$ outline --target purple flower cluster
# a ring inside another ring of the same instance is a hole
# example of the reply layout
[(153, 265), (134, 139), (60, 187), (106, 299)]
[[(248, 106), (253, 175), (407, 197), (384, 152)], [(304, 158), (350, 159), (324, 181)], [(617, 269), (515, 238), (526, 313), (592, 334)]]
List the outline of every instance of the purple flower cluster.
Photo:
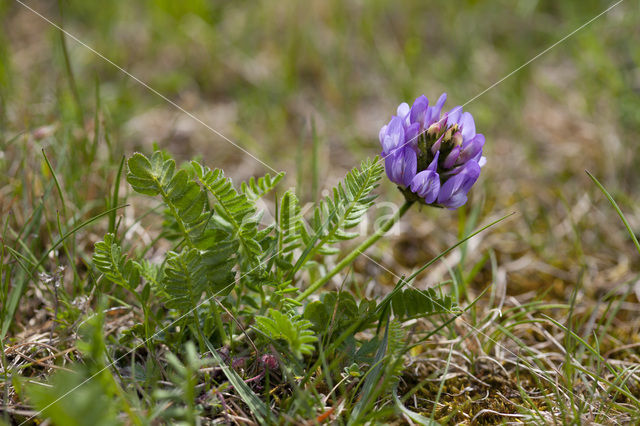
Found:
[(397, 184), (408, 199), (426, 204), (454, 209), (465, 204), (467, 200), (467, 193), (479, 177), (481, 168), (487, 160), (481, 155), (485, 139), (482, 134), (476, 134), (474, 120), (470, 113), (462, 111), (462, 107), (458, 106), (447, 112), (441, 114), (446, 98), (446, 93), (441, 95), (435, 105), (430, 106), (427, 97), (423, 95), (417, 98), (411, 107), (406, 103), (400, 104), (397, 109), (397, 115), (392, 117), (391, 121), (381, 129), (379, 135), (386, 171), (390, 180)]

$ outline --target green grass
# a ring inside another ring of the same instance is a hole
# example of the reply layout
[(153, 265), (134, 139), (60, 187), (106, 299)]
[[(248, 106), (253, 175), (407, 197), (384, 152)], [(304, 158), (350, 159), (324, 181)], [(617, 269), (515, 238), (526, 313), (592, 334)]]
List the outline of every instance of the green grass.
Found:
[[(156, 146), (170, 154), (188, 174), (190, 160), (223, 170), (236, 184), (280, 169), (287, 174), (257, 205), (266, 211), (264, 223), (292, 221), (300, 214), (312, 223), (313, 205), (365, 158), (379, 154), (378, 131), (399, 104), (424, 93), (432, 100), (446, 90), (450, 106), (466, 102), (611, 5), (604, 1), (558, 2), (547, 1), (373, 2), (338, 1), (227, 3), (198, 1), (91, 2), (66, 0), (26, 3), (134, 76), (267, 164), (259, 163), (16, 2), (0, 3), (0, 261), (1, 423), (18, 424), (35, 415), (56, 424), (129, 423), (226, 421), (295, 424), (321, 422), (348, 424), (402, 421), (450, 423), (627, 423), (640, 421), (638, 292), (639, 156), (637, 137), (640, 132), (638, 9), (628, 0), (467, 105), (485, 137), (488, 162), (467, 206), (456, 211), (413, 208), (393, 231), (329, 281), (324, 277), (358, 242), (331, 245), (344, 253), (331, 257), (313, 244), (333, 238), (313, 236), (291, 250), (295, 258), (277, 258), (278, 282), (267, 289), (252, 287), (254, 259), (264, 254), (253, 243), (259, 230), (229, 212), (215, 210), (234, 230), (245, 263), (235, 266), (244, 274), (229, 297), (213, 298), (182, 319), (183, 307), (169, 303), (157, 269), (189, 244), (188, 223), (172, 228), (166, 221), (164, 201), (137, 194), (127, 182), (127, 159), (137, 150), (150, 157)], [(369, 323), (352, 320), (370, 305), (379, 308), (403, 276), (415, 287), (450, 296), (460, 311), (408, 318), (385, 308)], [(305, 326), (290, 317), (292, 332), (273, 339), (264, 318), (287, 322), (270, 314), (269, 308), (291, 313), (299, 290), (324, 281), (316, 303), (310, 328), (317, 337), (311, 352), (290, 353)], [(140, 286), (129, 274), (117, 285), (93, 259), (94, 246), (111, 232), (124, 257), (141, 262)], [(376, 202), (402, 203), (402, 195), (383, 178)], [(479, 228), (515, 211), (516, 215), (444, 253)], [(281, 212), (283, 197), (293, 204), (293, 187), (302, 212)], [(296, 240), (295, 233), (277, 235), (279, 249)], [(274, 356), (279, 367), (266, 368), (262, 355)], [(369, 209), (370, 223), (388, 211)], [(55, 399), (87, 380), (86, 384), (54, 403)], [(328, 328), (316, 326), (317, 317), (326, 320)]]

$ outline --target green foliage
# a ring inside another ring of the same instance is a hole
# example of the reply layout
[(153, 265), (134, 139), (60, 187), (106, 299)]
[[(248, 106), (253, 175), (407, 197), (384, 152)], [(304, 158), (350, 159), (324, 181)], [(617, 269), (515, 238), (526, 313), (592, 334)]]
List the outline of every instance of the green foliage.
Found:
[[(307, 304), (304, 311), (303, 317), (311, 322), (313, 330), (319, 334), (327, 334), (335, 330), (337, 335), (344, 330), (361, 319), (372, 315), (375, 310), (376, 304), (373, 300), (364, 299), (358, 304), (352, 294), (345, 292), (338, 293), (333, 291), (322, 294), (321, 299)], [(357, 328), (353, 330), (354, 334), (369, 325), (369, 322), (364, 322)]]
[(164, 420), (173, 422), (178, 421), (183, 421), (187, 424), (192, 425), (200, 423), (198, 420), (202, 407), (196, 404), (196, 399), (197, 395), (196, 386), (198, 382), (199, 376), (198, 372), (201, 368), (211, 364), (212, 360), (201, 359), (197, 352), (195, 345), (191, 342), (187, 342), (182, 352), (184, 355), (184, 360), (180, 360), (176, 355), (171, 352), (167, 352), (167, 360), (172, 369), (169, 372), (168, 377), (173, 386), (168, 389), (159, 389), (155, 391), (153, 396), (159, 403), (171, 405), (169, 409), (162, 412), (161, 415)]
[(401, 374), (403, 365), (402, 364), (403, 360), (402, 357), (406, 349), (407, 343), (406, 341), (407, 335), (402, 323), (396, 319), (392, 319), (389, 324), (389, 328), (387, 348), (387, 356), (389, 360), (387, 364), (386, 375), (391, 376), (397, 376)]
[(256, 327), (269, 338), (273, 340), (277, 340), (281, 339), (285, 341), (295, 357), (300, 358), (304, 355), (312, 354), (314, 347), (310, 344), (318, 340), (311, 329), (312, 325), (310, 321), (301, 318), (295, 315), (288, 315), (270, 308), (267, 316), (256, 316)]
[(332, 197), (326, 196), (316, 208), (311, 223), (312, 233), (303, 232), (303, 242), (308, 245), (314, 243), (314, 238), (318, 240), (311, 251), (303, 257), (302, 264), (307, 258), (312, 258), (315, 253), (328, 254), (336, 254), (339, 250), (335, 246), (338, 242), (355, 238), (359, 234), (348, 231), (360, 224), (366, 212), (372, 205), (377, 196), (371, 192), (377, 187), (384, 170), (383, 164), (377, 158), (364, 160), (361, 164), (360, 169), (355, 168), (350, 171), (342, 182), (332, 189)]
[(293, 269), (293, 264), (294, 250), (302, 245), (301, 234), (303, 227), (300, 205), (298, 199), (292, 190), (289, 190), (284, 193), (280, 203), (277, 232), (278, 232), (277, 258), (278, 266), (287, 271)]
[[(205, 190), (183, 170), (175, 172), (175, 162), (157, 150), (150, 159), (139, 153), (134, 154), (128, 161), (128, 169), (127, 180), (137, 192), (152, 196), (160, 195), (168, 208), (188, 246), (179, 253), (171, 252), (167, 255), (167, 263), (164, 269), (162, 280), (153, 280), (153, 273), (142, 274), (157, 283), (167, 297), (167, 306), (189, 311), (194, 308), (205, 290), (217, 295), (226, 294), (233, 288), (234, 276), (232, 270), (237, 243), (218, 225), (221, 221), (211, 217), (213, 212), (206, 210), (207, 198)], [(237, 205), (237, 196), (231, 200), (228, 196), (230, 189), (225, 183), (215, 186), (226, 207), (233, 210)], [(259, 188), (267, 189), (269, 179), (261, 185), (255, 184)], [(213, 185), (213, 181), (206, 181)]]
[(155, 293), (163, 297), (167, 297), (166, 293), (165, 293), (161, 282), (163, 279), (163, 269), (162, 265), (157, 265), (145, 259), (144, 259), (139, 262), (137, 262), (140, 272), (141, 277), (148, 283)]
[(175, 171), (175, 163), (173, 159), (166, 158), (161, 151), (156, 151), (150, 159), (139, 153), (135, 153), (127, 162), (128, 167), (127, 180), (136, 192), (152, 196), (160, 195), (169, 209), (170, 213), (176, 222), (179, 232), (187, 241), (190, 246), (206, 249), (211, 243), (211, 230), (207, 228), (209, 216), (203, 213), (206, 202), (206, 194), (195, 181), (191, 180), (185, 170)]
[[(555, 43), (605, 9), (604, 1), (392, 2), (311, 2), (309, 9), (321, 9), (323, 19), (316, 19), (295, 1), (274, 8), (272, 2), (213, 2), (205, 0), (121, 2), (61, 1), (56, 8), (35, 9), (67, 29), (81, 31), (82, 39), (114, 63), (143, 73), (150, 92), (67, 37), (68, 52), (62, 55), (59, 31), (37, 38), (21, 37), (28, 28), (45, 29), (48, 24), (16, 2), (0, 2), (0, 218), (0, 298), (3, 393), (0, 424), (20, 424), (20, 411), (35, 409), (28, 396), (10, 387), (21, 376), (34, 381), (70, 364), (64, 359), (77, 357), (75, 336), (83, 315), (97, 312), (96, 298), (120, 284), (92, 286), (104, 270), (84, 268), (95, 241), (103, 236), (107, 217), (77, 232), (76, 223), (111, 208), (108, 228), (127, 257), (141, 266), (139, 288), (153, 292), (143, 306), (128, 306), (134, 296), (119, 290), (108, 294), (110, 327), (105, 328), (107, 353), (114, 358), (132, 350), (139, 340), (117, 343), (123, 322), (137, 324), (147, 308), (165, 331), (106, 371), (132, 392), (126, 395), (145, 419), (138, 423), (103, 409), (111, 403), (90, 387), (80, 389), (88, 403), (69, 395), (68, 418), (38, 416), (37, 424), (100, 424), (91, 416), (134, 424), (172, 423), (162, 411), (192, 409), (188, 397), (155, 401), (152, 390), (179, 385), (198, 377), (196, 412), (204, 423), (230, 423), (249, 416), (255, 424), (311, 424), (330, 404), (335, 410), (324, 423), (346, 424), (357, 400), (373, 401), (358, 421), (364, 424), (429, 423), (408, 410), (398, 411), (389, 397), (362, 398), (362, 386), (338, 385), (317, 375), (325, 366), (308, 369), (313, 381), (298, 386), (298, 378), (244, 383), (246, 369), (224, 369), (234, 358), (252, 352), (253, 329), (244, 337), (229, 316), (247, 329), (257, 313), (282, 309), (282, 292), (317, 280), (331, 263), (312, 249), (319, 240), (290, 237), (291, 249), (258, 274), (239, 280), (231, 294), (216, 300), (234, 342), (230, 354), (222, 350), (219, 365), (190, 377), (174, 375), (170, 352), (188, 366), (184, 344), (193, 328), (170, 326), (178, 313), (166, 308), (163, 283), (168, 251), (179, 253), (186, 247), (205, 251), (232, 239), (230, 228), (205, 204), (202, 233), (192, 232), (192, 246), (163, 200), (165, 224), (152, 213), (131, 217), (114, 208), (121, 202), (135, 206), (136, 213), (150, 205), (118, 189), (117, 165), (129, 146), (144, 146), (149, 137), (161, 137), (163, 146), (210, 160), (208, 165), (234, 164), (243, 175), (252, 166), (218, 137), (202, 144), (197, 129), (186, 129), (162, 104), (159, 93), (183, 106), (271, 165), (290, 165), (297, 144), (297, 196), (304, 202), (317, 199), (322, 177), (335, 176), (346, 161), (378, 147), (371, 126), (401, 101), (410, 101), (423, 92), (433, 101), (439, 90), (448, 90), (451, 104), (463, 103), (512, 70), (520, 70), (472, 103), (475, 122), (495, 144), (489, 148), (504, 157), (500, 167), (485, 168), (481, 182), (481, 216), (508, 207), (519, 212), (511, 232), (517, 245), (498, 239), (482, 240), (489, 260), (468, 271), (478, 252), (471, 249), (452, 270), (459, 303), (469, 300), (467, 284), (491, 283), (502, 262), (533, 254), (537, 261), (523, 288), (507, 286), (518, 300), (547, 288), (540, 261), (563, 271), (562, 281), (584, 296), (581, 308), (567, 319), (562, 306), (504, 302), (493, 288), (462, 318), (485, 332), (455, 344), (456, 362), (476, 377), (451, 379), (443, 363), (430, 377), (412, 374), (396, 400), (423, 414), (431, 412), (445, 424), (510, 422), (515, 418), (528, 424), (639, 423), (638, 403), (615, 388), (629, 386), (637, 396), (636, 357), (633, 319), (635, 271), (633, 244), (621, 236), (616, 221), (578, 171), (587, 166), (597, 176), (607, 176), (607, 187), (633, 226), (639, 174), (640, 97), (637, 90), (640, 53), (636, 40), (637, 4), (624, 1), (556, 47)], [(517, 352), (516, 362), (504, 365), (509, 378), (486, 389), (476, 384), (488, 374), (473, 354), (479, 343), (489, 357), (502, 342)], [(433, 238), (428, 253), (454, 228), (451, 211), (421, 211), (420, 219), (445, 224), (426, 237), (420, 228), (408, 239)], [(534, 326), (545, 327), (559, 343), (544, 360), (545, 364), (527, 368), (526, 359), (539, 359), (529, 346), (540, 338)], [(278, 225), (257, 232), (262, 262), (278, 252)], [(561, 347), (573, 329), (606, 358)], [(328, 376), (342, 369), (331, 351), (321, 348)], [(65, 266), (60, 286), (44, 285), (38, 274), (50, 274)], [(163, 371), (143, 384), (133, 364)], [(359, 296), (366, 279), (357, 268), (348, 286)], [(253, 202), (267, 191), (235, 185)], [(44, 383), (54, 385), (50, 393), (58, 398), (68, 387), (56, 385), (57, 373)], [(399, 274), (401, 259), (385, 256), (383, 264)], [(46, 147), (53, 167), (41, 169), (40, 146)], [(542, 310), (567, 326), (540, 324)], [(521, 65), (553, 44), (553, 51), (521, 69)], [(543, 299), (563, 304), (563, 292), (550, 291)], [(383, 333), (363, 344), (361, 333), (354, 344), (378, 347)], [(591, 284), (616, 282), (605, 296)], [(442, 381), (442, 401), (432, 392), (434, 380)], [(466, 208), (459, 210), (458, 223), (471, 222)], [(227, 411), (214, 394), (217, 388), (226, 397)], [(393, 184), (383, 183), (391, 200), (396, 200)], [(308, 269), (297, 275), (300, 252)], [(239, 272), (237, 249), (228, 259)], [(372, 362), (356, 360), (363, 375)], [(102, 90), (94, 104), (94, 84), (98, 79)], [(141, 226), (153, 240), (135, 237)], [(449, 340), (452, 330), (446, 326), (439, 339)], [(606, 365), (616, 366), (622, 373), (607, 374)], [(557, 202), (566, 196), (569, 215)], [(504, 120), (520, 110), (526, 118)], [(570, 155), (576, 142), (578, 136), (580, 155)], [(84, 379), (90, 374), (70, 366)], [(261, 395), (244, 398), (252, 388)], [(471, 228), (459, 226), (459, 237)]]
[[(42, 412), (42, 416), (50, 419), (54, 425), (76, 426), (93, 425), (107, 426), (123, 424), (122, 420), (118, 419), (118, 406), (115, 402), (112, 394), (108, 393), (101, 382), (97, 380), (89, 380), (84, 383), (90, 376), (83, 367), (78, 367), (76, 371), (61, 371), (53, 375), (48, 384), (32, 384), (27, 387), (27, 393), (31, 402), (38, 410)], [(83, 389), (76, 390), (79, 385)]]
[(438, 295), (434, 289), (430, 288), (424, 290), (420, 290), (412, 287), (408, 287), (395, 293), (391, 299), (391, 305), (393, 313), (397, 318), (404, 319), (408, 319), (437, 314), (451, 314), (458, 310), (457, 305), (453, 301), (451, 296)]
[(196, 249), (184, 248), (180, 253), (168, 252), (166, 264), (164, 269), (163, 278), (160, 282), (162, 288), (166, 294), (167, 300), (167, 306), (178, 309), (183, 312), (195, 308), (205, 289), (218, 296), (228, 294), (233, 287), (234, 281), (230, 267), (232, 266), (228, 259), (233, 250), (233, 245), (228, 244), (219, 251), (206, 251), (202, 252)]
[(115, 236), (111, 233), (107, 233), (102, 241), (96, 243), (92, 260), (97, 269), (105, 275), (105, 277), (114, 283), (134, 292), (140, 282), (140, 270), (136, 263), (121, 253), (121, 248), (115, 241)]
[(168, 307), (177, 309), (184, 312), (190, 310), (196, 306), (206, 288), (208, 274), (201, 256), (198, 250), (185, 248), (179, 253), (173, 252), (169, 252), (167, 256), (167, 265), (164, 271), (164, 278), (162, 282), (163, 288), (167, 295), (166, 303)]
[(105, 367), (106, 346), (103, 327), (104, 319), (103, 309), (99, 306), (97, 313), (83, 321), (79, 333), (83, 338), (76, 344), (82, 353), (84, 363), (73, 365), (73, 370), (62, 370), (53, 375), (47, 384), (32, 383), (28, 385), (26, 389), (30, 399), (37, 409), (43, 411), (44, 416), (50, 418), (55, 425), (83, 425), (87, 424), (108, 425), (123, 424), (122, 419), (117, 416), (120, 411), (129, 411), (130, 416), (129, 421), (135, 422), (140, 420), (130, 412), (128, 404), (124, 399), (120, 398), (121, 392), (114, 378)]
[[(212, 170), (195, 162), (191, 162), (193, 169), (198, 180), (203, 186), (215, 199), (214, 210), (219, 215), (217, 219), (231, 232), (232, 238), (238, 242), (240, 253), (240, 264), (248, 269), (258, 264), (262, 250), (258, 237), (258, 223), (260, 218), (255, 205), (245, 193), (237, 192), (232, 183), (231, 179), (225, 177), (224, 172), (219, 169)], [(272, 179), (264, 179), (261, 187), (257, 184), (252, 185), (258, 190), (264, 190), (268, 188), (267, 182)]]
[[(255, 418), (264, 422), (269, 416), (268, 408), (235, 370), (226, 365), (212, 342), (230, 343), (237, 335), (235, 324), (241, 324), (243, 317), (255, 321), (253, 330), (258, 332), (257, 347), (276, 346), (285, 358), (292, 357), (299, 361), (314, 354), (316, 342), (320, 339), (325, 357), (346, 356), (341, 362), (372, 363), (363, 389), (365, 402), (360, 405), (360, 415), (365, 415), (385, 391), (376, 385), (379, 378), (384, 376), (384, 390), (393, 387), (402, 368), (402, 357), (406, 349), (401, 321), (433, 314), (447, 314), (456, 309), (451, 297), (440, 296), (432, 289), (423, 291), (399, 286), (378, 306), (374, 300), (358, 299), (349, 292), (326, 292), (300, 310), (301, 303), (291, 298), (300, 291), (295, 272), (306, 266), (313, 275), (318, 271), (308, 266), (321, 262), (321, 256), (337, 253), (339, 242), (357, 237), (356, 228), (376, 198), (374, 193), (384, 169), (378, 160), (364, 160), (359, 168), (355, 168), (332, 190), (332, 196), (319, 200), (308, 225), (302, 214), (299, 200), (293, 190), (285, 191), (279, 201), (275, 223), (260, 227), (261, 212), (256, 203), (282, 180), (283, 174), (251, 179), (237, 190), (222, 171), (192, 162), (178, 171), (175, 162), (159, 150), (149, 158), (137, 152), (128, 161), (127, 179), (137, 193), (161, 197), (166, 210), (160, 236), (174, 242), (160, 263), (124, 256), (113, 234), (109, 233), (95, 246), (94, 265), (109, 280), (134, 292), (144, 280), (145, 334), (150, 338), (156, 323), (146, 302), (151, 291), (169, 308), (191, 321), (180, 333), (188, 333), (210, 352), (241, 399), (260, 413)], [(176, 387), (155, 394), (159, 400), (177, 405), (161, 416), (165, 419), (195, 421), (190, 415), (201, 409), (194, 404), (194, 382), (196, 363), (168, 354), (168, 361), (173, 367), (171, 378)], [(362, 341), (356, 337), (358, 332), (371, 328), (377, 320), (388, 323), (382, 341), (378, 336)], [(235, 317), (233, 323), (225, 325), (221, 312)], [(181, 337), (163, 337), (164, 342), (182, 342)], [(218, 332), (221, 340), (211, 339), (213, 326)], [(204, 295), (216, 298), (200, 305)], [(392, 312), (395, 319), (386, 322)]]
[(255, 201), (274, 189), (276, 185), (280, 182), (285, 175), (285, 172), (280, 172), (273, 177), (268, 173), (264, 176), (257, 179), (255, 177), (251, 177), (248, 182), (241, 182), (241, 190), (247, 197), (251, 201)]

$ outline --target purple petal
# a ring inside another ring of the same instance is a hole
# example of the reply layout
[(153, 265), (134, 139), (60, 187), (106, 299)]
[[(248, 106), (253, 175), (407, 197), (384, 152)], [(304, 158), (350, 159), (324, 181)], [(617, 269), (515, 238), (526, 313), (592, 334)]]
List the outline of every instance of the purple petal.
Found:
[(417, 150), (417, 141), (420, 130), (420, 123), (414, 123), (410, 125), (405, 129), (405, 146), (410, 146)]
[(435, 106), (428, 108), (427, 114), (425, 116), (425, 128), (436, 122), (440, 119), (442, 108), (445, 102), (447, 97), (446, 93), (443, 93), (438, 100)]
[(440, 111), (438, 112), (441, 112), (441, 110), (445, 102), (446, 102), (447, 96), (446, 92), (445, 91), (439, 98), (435, 106), (435, 108), (439, 109)]
[(398, 106), (397, 111), (397, 116), (404, 120), (406, 118), (410, 111), (410, 107), (405, 101)]
[(467, 193), (462, 191), (458, 191), (450, 196), (446, 201), (438, 203), (450, 209), (455, 209), (462, 206), (467, 202), (468, 198)]
[(387, 175), (392, 182), (400, 185), (409, 186), (413, 178), (415, 177), (417, 168), (417, 157), (415, 152), (410, 148), (406, 148), (402, 149), (399, 149), (385, 157), (385, 167)]
[(447, 114), (447, 122), (446, 126), (449, 127), (455, 124), (458, 124), (461, 116), (462, 114), (462, 106), (457, 106), (450, 110)]
[(442, 166), (446, 169), (453, 167), (458, 159), (461, 150), (460, 146), (455, 146), (447, 156)]
[(394, 115), (389, 123), (386, 130), (386, 134), (382, 142), (383, 154), (385, 155), (391, 152), (399, 147), (404, 141), (404, 128), (402, 119)]
[(435, 154), (434, 158), (427, 168), (426, 170), (435, 171), (433, 172), (437, 171), (438, 161), (440, 153), (440, 151), (439, 151)]
[(436, 172), (429, 170), (425, 170), (418, 173), (413, 179), (411, 183), (411, 190), (419, 196), (423, 198), (427, 204), (433, 203), (437, 198), (440, 187), (440, 181), (439, 176)]
[(481, 134), (477, 134), (474, 138), (464, 143), (462, 150), (455, 164), (463, 164), (471, 159), (474, 159), (479, 154), (481, 154), (485, 141), (485, 137)]
[(440, 137), (434, 144), (431, 148), (432, 153), (440, 152), (439, 151), (439, 150), (441, 146), (444, 135), (444, 132)]
[(460, 185), (462, 180), (459, 175), (455, 175), (447, 180), (442, 186), (437, 199), (439, 204), (443, 204), (450, 199), (454, 192), (454, 190), (458, 189)]
[(465, 165), (465, 169), (462, 173), (468, 178), (463, 184), (462, 189), (466, 192), (468, 192), (478, 179), (481, 172), (481, 169), (477, 162), (470, 161)]
[(385, 135), (386, 137), (387, 127), (389, 126), (385, 125), (382, 125), (384, 126), (380, 129), (379, 136), (379, 140), (382, 145)]
[(468, 140), (472, 138), (476, 135), (475, 124), (474, 120), (472, 116), (469, 112), (464, 112), (461, 117), (459, 124), (462, 129), (462, 134), (464, 141)]
[(420, 123), (421, 126), (424, 125), (425, 115), (428, 109), (429, 101), (425, 95), (421, 95), (421, 96), (417, 98), (411, 108), (410, 117), (410, 123)]
[(448, 179), (442, 186), (437, 199), (439, 204), (452, 209), (459, 207), (466, 203), (467, 199), (467, 194), (470, 189), (477, 180), (480, 173), (480, 166), (475, 161), (468, 161), (465, 165), (462, 171)]

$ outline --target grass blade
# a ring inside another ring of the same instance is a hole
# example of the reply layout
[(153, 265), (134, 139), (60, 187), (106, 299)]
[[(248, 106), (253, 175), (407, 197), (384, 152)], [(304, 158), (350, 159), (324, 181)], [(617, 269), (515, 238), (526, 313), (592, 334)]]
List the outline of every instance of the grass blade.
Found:
[(204, 342), (214, 359), (220, 367), (227, 378), (238, 394), (249, 408), (260, 424), (266, 424), (269, 416), (269, 412), (268, 408), (264, 403), (251, 389), (236, 372), (227, 365), (224, 362), (208, 339), (203, 339)]
[(596, 177), (592, 175), (589, 171), (585, 170), (587, 174), (603, 193), (616, 211), (623, 222), (637, 249), (640, 254), (640, 244), (628, 221), (627, 220), (616, 202), (610, 194), (598, 180)]

